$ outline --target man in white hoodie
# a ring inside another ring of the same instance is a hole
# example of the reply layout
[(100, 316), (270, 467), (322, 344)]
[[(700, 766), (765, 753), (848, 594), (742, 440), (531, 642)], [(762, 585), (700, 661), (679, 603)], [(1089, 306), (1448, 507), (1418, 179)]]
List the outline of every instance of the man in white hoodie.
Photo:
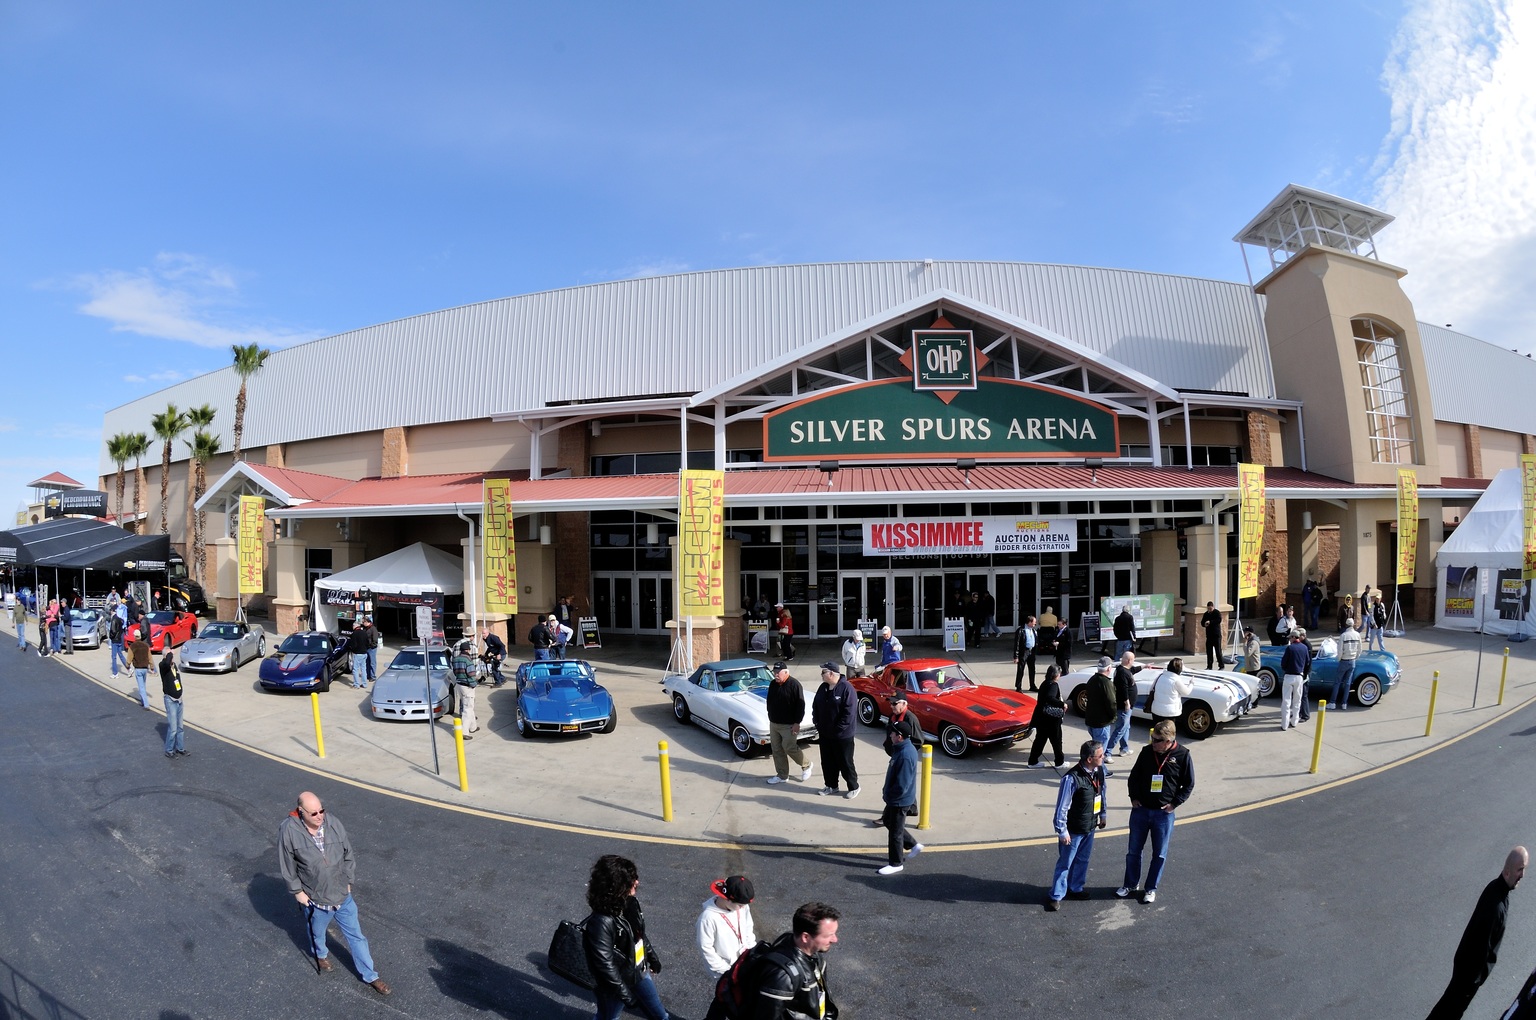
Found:
[(742, 952), (756, 943), (754, 924), (749, 905), (756, 894), (750, 879), (738, 875), (716, 880), (711, 886), (712, 897), (704, 902), (697, 924), (697, 939), (705, 962), (711, 973), (718, 977), (730, 969)]

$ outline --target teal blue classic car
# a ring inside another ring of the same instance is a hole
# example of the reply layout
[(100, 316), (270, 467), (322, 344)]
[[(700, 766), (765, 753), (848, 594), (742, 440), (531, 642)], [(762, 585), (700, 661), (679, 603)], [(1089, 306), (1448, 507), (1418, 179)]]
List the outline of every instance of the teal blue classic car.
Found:
[[(1361, 650), (1350, 687), (1355, 703), (1367, 707), (1375, 705), (1385, 692), (1396, 686), (1401, 676), (1401, 668), (1395, 653)], [(1323, 641), (1309, 641), (1313, 659), (1307, 687), (1308, 698), (1317, 699), (1330, 697), (1340, 665), (1337, 654), (1322, 655), (1319, 650)], [(1259, 699), (1280, 692), (1281, 662), (1285, 646), (1268, 646), (1262, 650), (1261, 667), (1257, 675)]]

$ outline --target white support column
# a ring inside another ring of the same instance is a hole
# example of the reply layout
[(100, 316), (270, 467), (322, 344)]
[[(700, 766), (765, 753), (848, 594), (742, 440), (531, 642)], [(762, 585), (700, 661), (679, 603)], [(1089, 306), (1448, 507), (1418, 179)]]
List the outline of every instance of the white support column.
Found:
[(726, 468), (727, 439), (726, 434), (726, 411), (724, 399), (715, 401), (714, 429), (714, 469), (723, 472)]
[(1158, 402), (1155, 394), (1149, 393), (1146, 396), (1149, 410), (1148, 417), (1148, 434), (1153, 467), (1163, 467), (1161, 455), (1160, 423)]
[(519, 418), (519, 423), (529, 430), (530, 436), (529, 471), (529, 477), (533, 480), (540, 479), (542, 471), (542, 452), (541, 445), (542, 433), (540, 429), (530, 426)]

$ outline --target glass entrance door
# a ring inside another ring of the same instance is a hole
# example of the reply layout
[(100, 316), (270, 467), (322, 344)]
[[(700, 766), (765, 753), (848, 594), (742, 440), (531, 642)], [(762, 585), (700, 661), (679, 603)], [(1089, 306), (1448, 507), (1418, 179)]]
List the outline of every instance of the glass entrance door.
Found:
[(592, 605), (601, 630), (613, 633), (636, 634), (665, 634), (665, 622), (671, 618), (673, 607), (672, 583), (670, 574), (594, 574)]
[(878, 626), (895, 626), (891, 619), (888, 595), (890, 588), (889, 579), (886, 574), (869, 574), (853, 573), (842, 575), (840, 579), (841, 592), (840, 621), (844, 634), (856, 628), (860, 620), (875, 620)]

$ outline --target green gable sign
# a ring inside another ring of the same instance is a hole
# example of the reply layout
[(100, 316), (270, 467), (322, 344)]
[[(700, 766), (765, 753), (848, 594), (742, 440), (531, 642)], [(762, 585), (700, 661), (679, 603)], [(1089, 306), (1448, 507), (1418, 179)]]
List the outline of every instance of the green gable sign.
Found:
[(974, 390), (977, 384), (976, 361), (972, 330), (967, 330), (913, 329), (913, 353), (914, 386), (915, 390)]
[(1113, 411), (1084, 397), (1032, 383), (985, 378), (951, 396), (947, 402), (936, 393), (917, 391), (905, 379), (863, 383), (828, 391), (773, 411), (764, 416), (764, 457), (768, 461), (905, 459), (1119, 457), (1118, 421)]

